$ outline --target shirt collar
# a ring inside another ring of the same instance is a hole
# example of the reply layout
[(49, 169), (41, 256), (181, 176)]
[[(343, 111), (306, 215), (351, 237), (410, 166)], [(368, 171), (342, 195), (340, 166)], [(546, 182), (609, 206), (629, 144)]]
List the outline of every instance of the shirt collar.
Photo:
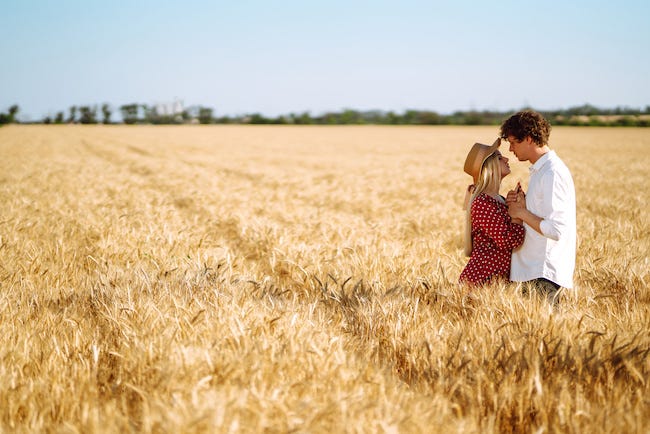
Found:
[(549, 151), (537, 160), (529, 169), (531, 173), (537, 172), (541, 170), (544, 165), (556, 154), (553, 150), (549, 150)]

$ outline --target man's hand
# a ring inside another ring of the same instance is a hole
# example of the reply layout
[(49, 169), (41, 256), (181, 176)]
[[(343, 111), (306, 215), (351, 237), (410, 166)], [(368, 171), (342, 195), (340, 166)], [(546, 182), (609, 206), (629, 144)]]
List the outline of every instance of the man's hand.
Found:
[(519, 200), (522, 200), (525, 204), (525, 195), (519, 181), (517, 184), (514, 190), (510, 190), (507, 195), (506, 199), (506, 203), (509, 205), (511, 202), (515, 202)]
[(525, 195), (518, 184), (517, 189), (509, 191), (507, 200), (508, 212), (511, 218), (512, 222), (521, 224), (525, 223), (539, 233), (543, 235), (540, 225), (543, 219), (529, 211), (526, 207)]
[(525, 199), (523, 199), (522, 195), (517, 195), (514, 200), (508, 201), (508, 212), (513, 222), (521, 224), (522, 223), (527, 210), (525, 204)]
[(525, 194), (522, 189), (520, 183), (518, 182), (515, 189), (508, 192), (506, 199), (506, 203), (508, 206), (508, 211), (513, 223), (522, 224), (523, 222), (523, 215), (525, 214), (526, 208)]

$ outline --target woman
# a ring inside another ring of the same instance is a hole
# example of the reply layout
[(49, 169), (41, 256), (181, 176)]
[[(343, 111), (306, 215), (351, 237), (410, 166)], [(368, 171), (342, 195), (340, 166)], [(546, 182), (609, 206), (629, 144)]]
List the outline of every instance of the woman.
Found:
[(502, 156), (498, 149), (501, 139), (497, 139), (492, 146), (475, 143), (467, 156), (463, 170), (473, 177), (474, 183), (468, 187), (465, 206), (467, 211), (465, 238), (465, 254), (471, 258), (459, 277), (459, 282), (470, 285), (484, 285), (496, 279), (509, 279), (512, 250), (523, 243), (525, 230), (520, 221), (511, 221), (505, 200), (499, 193), (501, 182), (511, 171), (506, 157)]

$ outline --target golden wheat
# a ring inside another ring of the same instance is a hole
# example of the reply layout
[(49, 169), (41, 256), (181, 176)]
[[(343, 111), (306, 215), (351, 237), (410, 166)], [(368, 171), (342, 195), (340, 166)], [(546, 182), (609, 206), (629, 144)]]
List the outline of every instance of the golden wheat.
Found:
[[(475, 141), (490, 142), (497, 134), (497, 127), (465, 127), (63, 126), (9, 126), (0, 130), (0, 431), (5, 432), (600, 432), (645, 432), (650, 424), (650, 299), (649, 282), (650, 232), (646, 180), (650, 163), (650, 129), (554, 128), (551, 143), (572, 170), (577, 190), (579, 242), (575, 290), (565, 292), (556, 310), (539, 300), (522, 295), (517, 287), (496, 285), (468, 294), (455, 284), (466, 260), (461, 253), (463, 212), (460, 207), (467, 178), (460, 169), (468, 147)], [(527, 165), (510, 160), (514, 173), (504, 181), (504, 190), (527, 178)]]

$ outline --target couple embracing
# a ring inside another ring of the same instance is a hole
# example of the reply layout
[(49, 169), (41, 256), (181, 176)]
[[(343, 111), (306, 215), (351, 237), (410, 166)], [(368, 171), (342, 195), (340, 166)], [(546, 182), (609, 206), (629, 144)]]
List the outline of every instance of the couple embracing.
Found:
[[(530, 110), (515, 113), (501, 125), (499, 138), (491, 146), (475, 143), (466, 158), (464, 171), (473, 177), (474, 183), (467, 188), (466, 201), (467, 219), (465, 238), (465, 253), (471, 258), (458, 279), (462, 283), (471, 286), (481, 286), (500, 279), (506, 281), (523, 282), (524, 290), (536, 292), (553, 303), (557, 303), (557, 295), (560, 288), (572, 288), (576, 251), (576, 205), (574, 184), (569, 169), (548, 145), (551, 126), (541, 114)], [(504, 197), (499, 194), (502, 179), (510, 173), (509, 161), (498, 149), (502, 139), (509, 143), (509, 150), (521, 161), (527, 161), (531, 164), (528, 191), (524, 192), (519, 184)]]

